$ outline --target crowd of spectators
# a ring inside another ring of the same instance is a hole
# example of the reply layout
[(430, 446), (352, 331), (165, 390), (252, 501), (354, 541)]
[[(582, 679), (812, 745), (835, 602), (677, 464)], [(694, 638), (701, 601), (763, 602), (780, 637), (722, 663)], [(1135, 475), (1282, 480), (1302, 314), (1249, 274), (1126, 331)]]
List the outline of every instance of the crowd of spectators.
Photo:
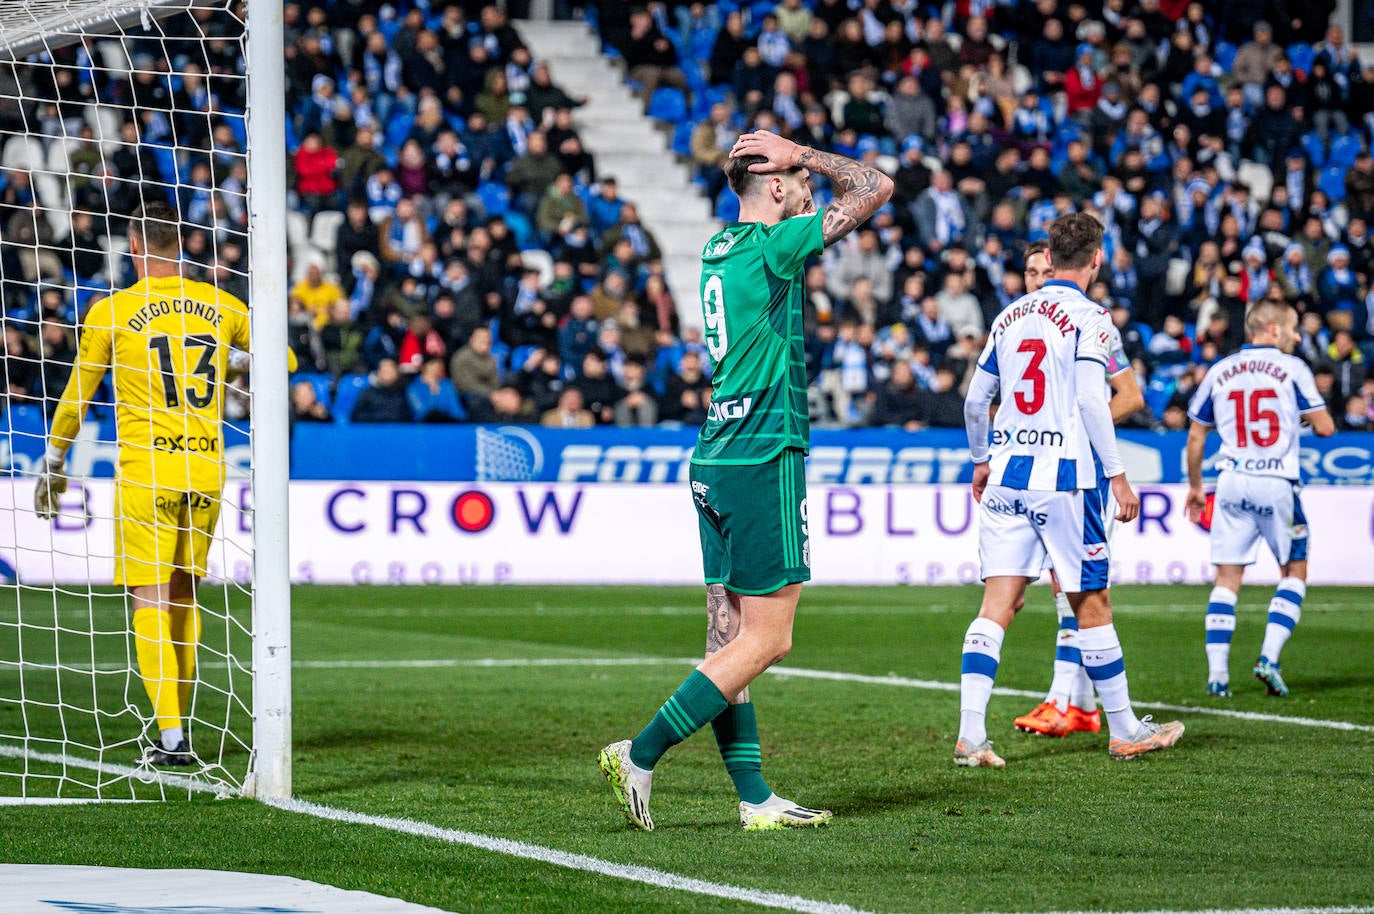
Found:
[[(923, 3), (916, 0), (772, 0), (768, 2), (674, 2), (635, 7), (610, 1), (596, 5), (603, 37), (624, 59), (627, 73), (652, 76), (651, 110), (674, 122), (675, 148), (695, 164), (698, 183), (727, 221), (739, 210), (718, 169), (740, 130), (764, 129), (875, 164), (896, 179), (895, 198), (865, 228), (828, 250), (807, 277), (806, 327), (815, 413), (842, 425), (961, 425), (958, 401), (993, 315), (1022, 292), (1023, 251), (1059, 213), (1094, 212), (1106, 226), (1108, 265), (1091, 294), (1112, 309), (1150, 406), (1131, 421), (1142, 427), (1185, 428), (1185, 402), (1207, 366), (1242, 343), (1245, 307), (1267, 296), (1290, 301), (1302, 312), (1302, 348), (1343, 428), (1367, 428), (1374, 411), (1374, 381), (1366, 381), (1365, 363), (1374, 356), (1369, 221), (1374, 212), (1374, 160), (1368, 153), (1374, 118), (1374, 61), (1361, 62), (1325, 1), (1298, 6), (1259, 0), (1141, 0)], [(686, 117), (668, 115), (676, 86), (685, 92)], [(818, 179), (818, 204), (829, 197)]]
[[(1322, 0), (1291, 10), (1265, 0), (1142, 0), (921, 3), (914, 0), (796, 0), (630, 3), (600, 0), (581, 9), (685, 159), (724, 220), (738, 211), (718, 167), (740, 130), (763, 128), (879, 165), (896, 179), (893, 203), (807, 269), (805, 321), (813, 419), (819, 424), (960, 427), (963, 393), (993, 315), (1022, 291), (1022, 252), (1057, 214), (1086, 209), (1105, 222), (1110, 265), (1090, 293), (1111, 308), (1150, 404), (1132, 421), (1141, 427), (1183, 428), (1185, 400), (1207, 366), (1240, 344), (1245, 306), (1264, 297), (1288, 299), (1302, 311), (1302, 349), (1343, 428), (1367, 428), (1374, 419), (1372, 330), (1374, 61), (1362, 65)], [(302, 366), (290, 392), (294, 422), (528, 422), (560, 427), (702, 422), (711, 394), (707, 349), (668, 291), (658, 240), (581, 143), (572, 113), (581, 105), (531, 53), (495, 2), (285, 3), (291, 247), (290, 342)], [(0, 160), (0, 276), (3, 280), (5, 385), (10, 401), (55, 399), (74, 355), (74, 325), (92, 297), (132, 279), (119, 252), (125, 217), (149, 194), (171, 194), (184, 217), (186, 271), (246, 297), (247, 256), (240, 3), (237, 16), (205, 10), (178, 15), (123, 43), (132, 75), (95, 39), (30, 59), (0, 84), (0, 129), (38, 137)]]

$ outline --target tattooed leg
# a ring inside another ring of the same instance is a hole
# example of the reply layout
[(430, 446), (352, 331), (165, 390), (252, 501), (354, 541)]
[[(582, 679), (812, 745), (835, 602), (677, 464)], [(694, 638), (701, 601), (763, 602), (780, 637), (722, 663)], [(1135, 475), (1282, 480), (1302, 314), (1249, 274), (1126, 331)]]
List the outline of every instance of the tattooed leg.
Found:
[[(745, 685), (735, 696), (727, 696), (729, 704), (711, 722), (723, 762), (741, 800), (750, 803), (763, 803), (773, 795), (763, 778), (761, 749), (754, 707), (750, 699), (749, 686)], [(741, 632), (743, 619), (740, 596), (727, 591), (723, 585), (715, 584), (707, 587), (708, 621), (706, 652), (707, 659), (735, 640)]]
[[(712, 584), (707, 586), (707, 598), (708, 624), (705, 654), (708, 658), (733, 640), (739, 633), (742, 623), (742, 615), (738, 596), (727, 592), (723, 584)], [(749, 689), (747, 685), (737, 695), (729, 698), (730, 705), (750, 702)]]

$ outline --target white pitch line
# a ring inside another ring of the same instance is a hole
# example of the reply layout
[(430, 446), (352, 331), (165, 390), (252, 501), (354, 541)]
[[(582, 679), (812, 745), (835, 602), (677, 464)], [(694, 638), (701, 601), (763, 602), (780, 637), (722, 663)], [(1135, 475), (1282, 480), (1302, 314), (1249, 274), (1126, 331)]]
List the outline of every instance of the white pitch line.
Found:
[[(413, 669), (587, 666), (594, 667), (648, 666), (670, 664), (697, 664), (701, 658), (642, 657), (621, 657), (599, 658), (569, 657), (565, 658), (439, 658), (433, 659), (293, 661), (293, 669)], [(35, 662), (0, 661), (0, 669), (8, 668), (35, 671), (57, 671), (87, 673), (134, 672), (128, 662), (107, 662), (96, 664), (56, 664)], [(222, 669), (229, 665), (222, 662), (201, 662), (199, 668)]]
[(873, 914), (846, 904), (821, 901), (788, 894), (769, 892), (702, 880), (644, 866), (617, 863), (586, 855), (572, 853), (523, 842), (438, 826), (414, 820), (372, 815), (335, 808), (298, 799), (265, 802), (275, 807), (336, 822), (367, 825), (406, 834), (429, 838), (570, 869), (593, 873), (661, 888), (749, 903), (764, 907), (811, 914)]
[[(367, 814), (293, 798), (281, 800), (263, 800), (266, 804), (283, 810), (335, 822), (370, 826), (575, 870), (607, 876), (665, 889), (751, 903), (759, 906), (808, 914), (874, 914), (845, 904), (820, 901), (797, 896), (702, 880), (648, 867), (624, 864), (499, 837), (447, 828), (414, 820)], [(198, 792), (221, 793), (221, 788), (183, 777), (67, 756), (42, 753), (0, 745), (0, 755), (124, 776), (151, 777), (166, 784)]]
[(223, 785), (216, 785), (196, 779), (146, 768), (106, 763), (63, 754), (43, 753), (14, 746), (0, 745), (0, 757), (25, 759), (35, 762), (82, 769), (124, 778), (130, 778), (146, 784), (159, 783), (165, 786), (192, 792), (209, 793), (224, 796), (231, 795), (232, 791)]
[[(324, 670), (362, 669), (367, 670), (396, 669), (601, 667), (624, 667), (697, 664), (701, 659), (689, 657), (567, 657), (563, 658), (438, 658), (430, 659), (293, 661), (293, 668)], [(1134, 701), (1134, 706), (1148, 709), (1350, 732), (1374, 732), (1374, 725), (1191, 705), (1144, 701)], [(882, 676), (784, 666), (768, 669), (768, 674), (783, 678), (801, 678), (946, 692), (959, 692), (960, 684), (890, 675)], [(1042, 697), (1044, 692), (995, 687), (992, 694), (1001, 696), (1035, 698)], [(24, 662), (5, 665), (30, 669), (58, 669), (56, 665)], [(99, 664), (100, 672), (128, 672), (128, 664)], [(60, 669), (77, 672), (91, 672), (90, 666), (62, 665)]]
[(0, 797), (0, 807), (13, 806), (58, 806), (115, 803), (120, 804), (133, 804), (151, 802), (151, 800), (121, 799), (109, 799), (97, 797), (76, 798), (22, 797)]
[[(585, 666), (594, 667), (678, 665), (695, 665), (701, 661), (697, 658), (652, 657), (648, 658), (481, 658), (473, 659), (296, 661), (292, 666), (310, 669), (470, 668), (569, 667)], [(1149, 709), (1353, 732), (1374, 732), (1374, 725), (1189, 705), (1142, 701), (1134, 701), (1135, 706)], [(802, 678), (947, 692), (959, 692), (960, 684), (911, 678), (893, 675), (881, 676), (784, 666), (768, 669), (769, 674), (784, 678)], [(1043, 696), (1043, 692), (996, 687), (992, 693), (1001, 696), (1037, 698)]]
[[(1333, 907), (1282, 907), (1227, 909), (1208, 909), (1192, 911), (1162, 910), (1127, 912), (1120, 912), (1120, 914), (1374, 914), (1374, 907), (1362, 906), (1337, 906)], [(1100, 911), (1054, 912), (1042, 912), (1042, 914), (1105, 914)]]
[[(1374, 732), (1374, 726), (1347, 722), (1195, 706), (1143, 701), (1132, 701), (1136, 707), (1264, 722), (1356, 732)], [(768, 670), (770, 674), (782, 677), (805, 678), (940, 691), (959, 692), (960, 684), (907, 678), (893, 675), (878, 676), (790, 667), (775, 667)], [(995, 687), (992, 694), (1007, 696), (1037, 698), (1043, 696), (1044, 692)]]
[(407, 660), (394, 661), (374, 660), (294, 661), (292, 667), (310, 669), (457, 668), (546, 667), (577, 666), (598, 667), (647, 666), (700, 663), (700, 658), (640, 657), (583, 658), (576, 657), (561, 658), (498, 658)]
[[(364, 825), (465, 846), (563, 868), (592, 873), (669, 890), (748, 903), (763, 907), (809, 914), (875, 914), (849, 905), (707, 881), (648, 867), (620, 863), (518, 841), (438, 826), (421, 821), (368, 814), (292, 798), (281, 800), (264, 800), (266, 806), (339, 823)], [(123, 775), (152, 775), (158, 780), (196, 792), (220, 792), (220, 788), (181, 777), (69, 757), (0, 746), (0, 755)], [(1326, 907), (1285, 907), (1125, 912), (1121, 914), (1374, 914), (1374, 907), (1362, 906)], [(1045, 914), (1104, 914), (1100, 911), (1049, 912)]]

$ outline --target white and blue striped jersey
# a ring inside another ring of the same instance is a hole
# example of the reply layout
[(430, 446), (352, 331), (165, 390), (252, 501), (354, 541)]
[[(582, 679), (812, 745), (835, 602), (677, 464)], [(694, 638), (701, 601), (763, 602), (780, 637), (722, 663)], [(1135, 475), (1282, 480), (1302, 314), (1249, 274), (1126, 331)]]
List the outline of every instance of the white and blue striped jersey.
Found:
[(1246, 345), (1238, 352), (1223, 358), (1211, 367), (1191, 399), (1189, 417), (1204, 425), (1216, 427), (1222, 440), (1217, 467), (1253, 475), (1278, 477), (1293, 481), (1300, 480), (1299, 438), (1302, 415), (1326, 408), (1317, 390), (1312, 372), (1303, 361), (1273, 346)]
[(1098, 480), (1096, 464), (1088, 436), (1078, 414), (1075, 371), (1077, 360), (1091, 360), (1101, 365), (1105, 375), (1120, 345), (1120, 336), (1106, 311), (1088, 298), (1075, 284), (1053, 279), (1036, 292), (1020, 297), (996, 317), (978, 367), (999, 379), (1001, 403), (992, 424), (989, 483), (1015, 489), (1042, 491), (1065, 491), (1096, 488)]

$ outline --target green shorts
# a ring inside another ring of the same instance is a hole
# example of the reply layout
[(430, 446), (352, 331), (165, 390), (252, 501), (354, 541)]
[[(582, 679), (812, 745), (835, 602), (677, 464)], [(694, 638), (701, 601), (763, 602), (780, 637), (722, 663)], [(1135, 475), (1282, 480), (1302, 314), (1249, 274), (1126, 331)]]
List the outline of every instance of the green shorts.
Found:
[(766, 463), (745, 465), (690, 465), (691, 488), (698, 516), (705, 582), (709, 584), (721, 583), (732, 592), (748, 595), (767, 595), (787, 585), (810, 580), (810, 554), (803, 452), (788, 448)]

